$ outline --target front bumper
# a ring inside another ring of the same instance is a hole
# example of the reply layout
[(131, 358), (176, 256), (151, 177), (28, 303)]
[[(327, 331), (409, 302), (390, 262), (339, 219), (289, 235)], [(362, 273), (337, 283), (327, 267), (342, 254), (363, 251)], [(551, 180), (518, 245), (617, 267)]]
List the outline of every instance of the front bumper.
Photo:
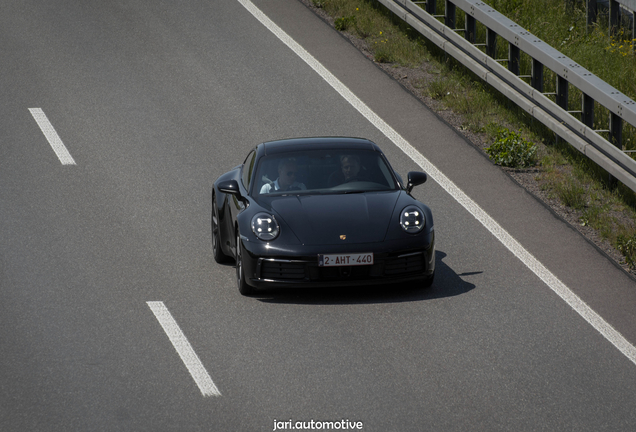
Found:
[[(256, 288), (267, 288), (284, 287), (291, 288), (347, 286), (360, 286), (415, 281), (430, 277), (435, 273), (435, 253), (434, 230), (424, 235), (413, 236), (409, 238), (370, 244), (357, 244), (281, 247), (275, 247), (259, 241), (243, 241), (243, 266), (247, 283)], [(374, 264), (361, 266), (323, 267), (318, 266), (318, 254), (358, 253), (362, 252), (374, 252)]]

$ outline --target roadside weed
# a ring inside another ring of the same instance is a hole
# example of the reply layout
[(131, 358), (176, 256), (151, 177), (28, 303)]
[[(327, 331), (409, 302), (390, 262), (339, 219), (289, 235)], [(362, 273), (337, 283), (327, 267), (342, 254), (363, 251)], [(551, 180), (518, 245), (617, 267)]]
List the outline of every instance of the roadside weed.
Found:
[(514, 168), (523, 168), (533, 166), (537, 163), (537, 146), (523, 138), (519, 133), (504, 128), (498, 131), (494, 143), (484, 150), (495, 163), (502, 166)]
[(632, 267), (636, 266), (636, 235), (627, 236), (625, 235), (619, 235), (617, 239), (617, 247), (622, 254), (625, 258), (625, 262)]

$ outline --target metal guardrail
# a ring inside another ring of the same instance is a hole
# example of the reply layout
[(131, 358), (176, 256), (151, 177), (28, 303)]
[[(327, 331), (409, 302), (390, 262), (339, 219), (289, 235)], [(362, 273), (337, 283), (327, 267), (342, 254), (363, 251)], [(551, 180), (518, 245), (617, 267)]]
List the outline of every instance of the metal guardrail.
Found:
[[(409, 0), (377, 0), (429, 40), (500, 92), (608, 172), (612, 176), (636, 192), (636, 161), (622, 151), (622, 121), (636, 127), (636, 103), (625, 95), (483, 2), (478, 0), (446, 0), (444, 22), (439, 22), (434, 0), (413, 2)], [(569, 82), (583, 93), (581, 121), (568, 111), (568, 86)], [(610, 131), (594, 131), (594, 100), (610, 111)], [(543, 91), (543, 71), (544, 65), (557, 74), (556, 101), (552, 101)], [(528, 54), (532, 59), (531, 85), (527, 83), (519, 76), (520, 52)], [(501, 65), (501, 60), (495, 58), (497, 35), (505, 39), (509, 44), (508, 68)], [(477, 21), (487, 27), (487, 36), (485, 54), (475, 43)], [(466, 13), (465, 29), (455, 29), (457, 6)], [(598, 132), (609, 132), (610, 141), (601, 136)]]

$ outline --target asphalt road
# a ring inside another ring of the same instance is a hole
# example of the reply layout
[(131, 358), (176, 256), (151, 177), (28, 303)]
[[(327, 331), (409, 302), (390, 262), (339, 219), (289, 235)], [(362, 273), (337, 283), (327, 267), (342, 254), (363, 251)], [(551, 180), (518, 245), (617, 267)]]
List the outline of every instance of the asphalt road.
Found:
[[(243, 298), (235, 287), (233, 267), (213, 263), (210, 244), (210, 190), (213, 180), (239, 163), (255, 143), (277, 138), (320, 135), (363, 136), (378, 143), (401, 174), (422, 168), (358, 110), (238, 1), (123, 1), (98, 2), (1, 0), (0, 11), (0, 431), (270, 431), (305, 425), (328, 431), (323, 421), (339, 421), (339, 429), (374, 431), (513, 431), (529, 430), (624, 431), (636, 429), (636, 284), (572, 229), (535, 200), (297, 0), (258, 0), (253, 3), (368, 107), (495, 221), (526, 251), (566, 287), (559, 297), (552, 282), (547, 283), (456, 199), (439, 176), (416, 189), (415, 195), (433, 208), (438, 245), (435, 287), (425, 293), (405, 286), (350, 290), (274, 292)], [(29, 109), (42, 110), (76, 164), (62, 164)], [(565, 293), (587, 304), (592, 312), (582, 314), (561, 298)], [(150, 306), (163, 305), (174, 322), (161, 321)], [(617, 331), (608, 337), (598, 330), (607, 324)], [(219, 393), (208, 392), (211, 381)]]

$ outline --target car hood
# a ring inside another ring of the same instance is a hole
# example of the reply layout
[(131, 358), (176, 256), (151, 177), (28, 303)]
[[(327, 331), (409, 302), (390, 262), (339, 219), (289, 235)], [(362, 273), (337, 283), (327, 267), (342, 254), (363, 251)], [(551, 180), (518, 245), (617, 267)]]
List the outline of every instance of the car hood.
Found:
[(370, 193), (325, 195), (305, 195), (287, 196), (271, 201), (271, 207), (277, 218), (279, 218), (291, 229), (302, 244), (328, 245), (333, 244), (379, 242), (384, 240), (400, 191)]

